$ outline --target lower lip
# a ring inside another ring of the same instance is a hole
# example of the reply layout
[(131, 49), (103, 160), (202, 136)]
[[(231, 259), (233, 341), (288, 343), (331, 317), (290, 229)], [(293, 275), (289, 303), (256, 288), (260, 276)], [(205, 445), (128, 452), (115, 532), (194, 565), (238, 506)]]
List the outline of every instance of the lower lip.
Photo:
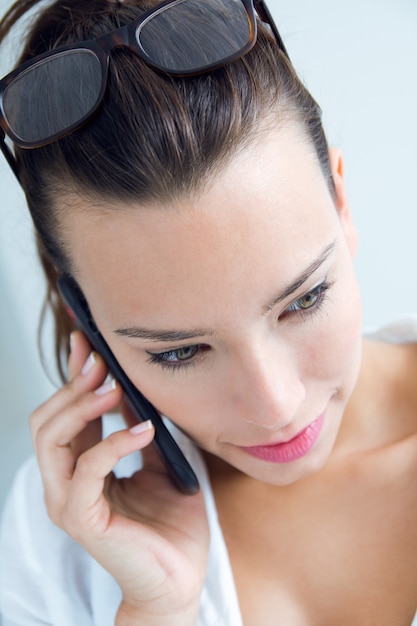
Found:
[(321, 432), (324, 419), (324, 413), (291, 440), (273, 445), (242, 447), (242, 450), (259, 459), (274, 463), (288, 463), (303, 457), (313, 448), (319, 437)]

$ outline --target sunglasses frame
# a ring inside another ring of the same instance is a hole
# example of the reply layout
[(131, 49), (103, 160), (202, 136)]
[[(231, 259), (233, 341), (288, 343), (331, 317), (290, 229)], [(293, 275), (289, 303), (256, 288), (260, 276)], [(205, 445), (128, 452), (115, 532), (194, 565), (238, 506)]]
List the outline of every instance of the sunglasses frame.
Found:
[[(168, 71), (150, 58), (142, 47), (136, 35), (141, 26), (145, 25), (151, 18), (161, 12), (170, 5), (174, 5), (183, 0), (164, 0), (128, 24), (103, 35), (97, 38), (80, 42), (48, 51), (29, 60), (22, 64), (0, 80), (0, 148), (13, 172), (19, 180), (18, 166), (12, 151), (6, 143), (6, 136), (10, 138), (12, 142), (22, 148), (31, 149), (47, 145), (70, 134), (87, 123), (95, 114), (102, 102), (107, 88), (108, 72), (111, 53), (118, 48), (126, 48), (138, 56), (153, 69), (167, 75), (180, 76), (195, 76), (213, 71), (241, 58), (255, 45), (257, 36), (257, 27), (256, 12), (262, 21), (269, 26), (282, 52), (289, 59), (287, 51), (269, 10), (263, 0), (241, 0), (247, 15), (250, 29), (247, 43), (235, 53), (224, 58), (220, 61), (204, 66), (198, 66), (189, 71)], [(99, 61), (102, 75), (101, 80), (101, 87), (95, 105), (89, 110), (87, 114), (61, 132), (51, 135), (44, 140), (27, 142), (15, 134), (5, 119), (3, 105), (3, 95), (8, 86), (20, 75), (35, 65), (49, 58), (78, 50), (90, 50)]]

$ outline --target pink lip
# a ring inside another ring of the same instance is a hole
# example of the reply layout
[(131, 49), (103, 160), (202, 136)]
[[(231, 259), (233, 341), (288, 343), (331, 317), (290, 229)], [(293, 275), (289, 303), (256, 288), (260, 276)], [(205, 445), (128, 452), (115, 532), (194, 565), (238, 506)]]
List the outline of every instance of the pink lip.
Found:
[(290, 440), (286, 442), (282, 442), (270, 445), (261, 445), (246, 447), (242, 447), (242, 450), (259, 459), (274, 463), (287, 463), (298, 459), (306, 455), (314, 446), (321, 432), (324, 419), (324, 413), (298, 434)]

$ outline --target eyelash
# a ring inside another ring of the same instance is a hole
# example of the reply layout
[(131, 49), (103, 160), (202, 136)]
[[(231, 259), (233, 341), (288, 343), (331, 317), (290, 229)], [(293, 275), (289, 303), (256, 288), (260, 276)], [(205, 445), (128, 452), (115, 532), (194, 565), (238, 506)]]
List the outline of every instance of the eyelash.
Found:
[[(148, 362), (152, 364), (157, 364), (162, 368), (170, 371), (177, 370), (185, 371), (188, 368), (196, 366), (202, 357), (203, 352), (209, 349), (209, 346), (202, 344), (196, 344), (194, 345), (181, 347), (159, 353), (148, 353), (149, 357)], [(173, 362), (167, 359), (173, 355), (177, 355), (181, 350), (194, 349), (195, 349), (194, 355), (187, 360), (180, 362)]]
[[(195, 367), (203, 356), (203, 353), (211, 348), (204, 344), (194, 344), (196, 345), (184, 346), (159, 353), (152, 353), (148, 352), (149, 358), (147, 362), (158, 365), (163, 369), (172, 371), (177, 370), (185, 371), (191, 367)], [(331, 288), (333, 283), (328, 282), (326, 278), (324, 281), (300, 297), (287, 307), (287, 308), (278, 319), (282, 319), (290, 315), (299, 315), (303, 317), (311, 317), (320, 311), (327, 298), (327, 291)], [(178, 356), (178, 352), (195, 349), (194, 354), (188, 359), (181, 362), (176, 362), (168, 360), (174, 356)], [(304, 309), (299, 306), (299, 303), (309, 297), (316, 298), (312, 304)], [(298, 304), (298, 308), (294, 308)]]
[[(327, 298), (327, 293), (334, 283), (328, 282), (326, 278), (324, 281), (294, 301), (284, 312), (279, 318), (280, 319), (289, 315), (298, 314), (304, 317), (311, 317), (320, 311)], [(310, 297), (317, 299), (309, 306), (305, 308), (300, 307), (296, 308), (293, 308), (303, 300)]]

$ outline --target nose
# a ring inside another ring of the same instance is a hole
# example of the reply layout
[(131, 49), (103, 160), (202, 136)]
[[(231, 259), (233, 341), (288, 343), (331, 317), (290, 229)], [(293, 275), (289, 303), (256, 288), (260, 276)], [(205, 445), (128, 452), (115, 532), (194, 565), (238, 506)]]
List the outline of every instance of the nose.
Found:
[(241, 420), (254, 425), (272, 430), (282, 429), (291, 423), (305, 397), (305, 387), (297, 360), (291, 350), (276, 346), (252, 350), (248, 359), (247, 351), (244, 359), (239, 359), (239, 363), (232, 368), (233, 376), (229, 390), (233, 411)]

